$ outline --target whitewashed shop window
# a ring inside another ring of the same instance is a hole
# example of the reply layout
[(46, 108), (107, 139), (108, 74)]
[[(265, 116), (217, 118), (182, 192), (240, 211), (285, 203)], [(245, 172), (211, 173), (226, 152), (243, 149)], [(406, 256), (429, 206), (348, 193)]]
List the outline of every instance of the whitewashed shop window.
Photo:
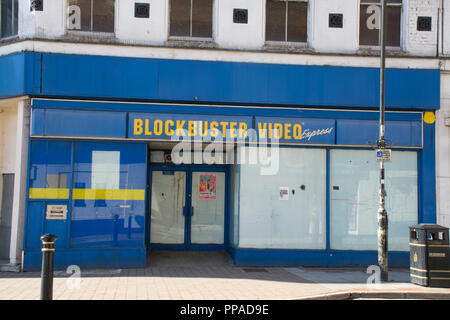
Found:
[(18, 0), (0, 0), (0, 38), (6, 38), (11, 37), (17, 35), (18, 31)]
[(296, 42), (305, 43), (307, 40), (307, 36), (308, 0), (266, 0), (266, 25), (265, 40), (268, 42), (276, 41), (277, 42)]
[(187, 38), (212, 39), (213, 8), (213, 0), (170, 0), (170, 36), (173, 38)]
[[(376, 160), (375, 151), (369, 150), (330, 150), (330, 241), (332, 249), (341, 250), (377, 250), (377, 214), (379, 207), (379, 165)], [(386, 209), (388, 213), (388, 242), (390, 251), (409, 251), (409, 226), (417, 224), (418, 220), (418, 188), (417, 151), (392, 151), (392, 161), (386, 163)]]
[(92, 164), (91, 187), (93, 189), (119, 189), (120, 177), (120, 151), (92, 151)]
[[(278, 166), (276, 173), (269, 175), (261, 175), (261, 168), (266, 165), (258, 164), (252, 164), (248, 161), (240, 165), (239, 224), (239, 246), (243, 248), (274, 249), (325, 249), (326, 245), (326, 149), (288, 148), (279, 148), (279, 157), (274, 157)], [(249, 154), (258, 154), (257, 148), (250, 147), (246, 151), (244, 148), (245, 159), (249, 159)]]
[(67, 29), (70, 31), (79, 31), (101, 33), (114, 33), (115, 11), (115, 0), (68, 0), (67, 19)]
[[(365, 46), (379, 46), (379, 34), (381, 22), (381, 9), (380, 0), (361, 0), (360, 13), (360, 45)], [(387, 0), (386, 15), (386, 46), (395, 47), (400, 47), (401, 18), (402, 8), (402, 0)]]

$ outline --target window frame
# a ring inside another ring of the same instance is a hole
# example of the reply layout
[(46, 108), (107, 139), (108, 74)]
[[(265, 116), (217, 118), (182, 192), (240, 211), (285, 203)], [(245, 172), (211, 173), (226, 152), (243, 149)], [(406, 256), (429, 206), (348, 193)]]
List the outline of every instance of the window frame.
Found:
[[(13, 34), (9, 36), (3, 37), (2, 38), (2, 31), (0, 27), (0, 41), (7, 41), (15, 38), (18, 37), (19, 30), (19, 0), (17, 0), (17, 15), (16, 17), (14, 13), (15, 11), (16, 0), (11, 0), (12, 6), (12, 18), (11, 23), (14, 29), (15, 20), (17, 19), (17, 28), (16, 33)], [(1, 22), (1, 2), (0, 4), (0, 24)], [(9, 0), (5, 0), (7, 1)]]
[[(212, 20), (211, 25), (211, 37), (203, 37), (183, 36), (171, 35), (171, 23), (172, 1), (174, 0), (168, 0), (168, 17), (167, 21), (168, 25), (168, 40), (181, 41), (207, 42), (214, 42), (214, 30), (215, 16), (215, 12), (216, 0), (211, 0), (212, 4), (212, 9), (211, 16)], [(192, 31), (193, 3), (194, 0), (190, 0), (190, 17), (189, 21), (190, 29), (190, 35), (192, 35)]]
[[(359, 27), (358, 30), (358, 44), (360, 49), (379, 50), (380, 48), (380, 43), (377, 45), (365, 45), (361, 44), (361, 22), (360, 24), (361, 18), (361, 7), (364, 5), (381, 5), (378, 3), (376, 3), (365, 0), (360, 0), (358, 14)], [(400, 24), (399, 37), (399, 46), (387, 46), (386, 44), (386, 49), (393, 51), (402, 51), (402, 42), (403, 36), (402, 32), (403, 28), (403, 18), (404, 20), (403, 7), (404, 9), (403, 1), (400, 3), (389, 3), (388, 0), (386, 4), (387, 7), (401, 7), (400, 15), (400, 19), (399, 24)], [(380, 42), (380, 38), (378, 35), (378, 42)], [(381, 20), (380, 23), (381, 25)]]
[(284, 41), (266, 40), (267, 18), (267, 2), (271, 0), (265, 0), (264, 23), (264, 42), (266, 46), (271, 47), (284, 47), (288, 48), (289, 47), (306, 48), (308, 47), (310, 19), (310, 0), (300, 0), (295, 2), (301, 2), (307, 4), (307, 15), (306, 19), (307, 27), (307, 39), (301, 42), (293, 41), (287, 41), (288, 27), (288, 14), (289, 0), (285, 0), (281, 1), (286, 3), (285, 16)]
[[(70, 0), (66, 0), (65, 15), (65, 28), (68, 35), (75, 36), (77, 35), (82, 37), (87, 36), (101, 38), (115, 38), (118, 15), (118, 1), (114, 0), (114, 30), (111, 32), (88, 31), (83, 30), (69, 29), (68, 26), (68, 20), (69, 14), (68, 9)], [(91, 17), (91, 31), (93, 27), (93, 4), (95, 0), (91, 0), (91, 7), (90, 11)]]

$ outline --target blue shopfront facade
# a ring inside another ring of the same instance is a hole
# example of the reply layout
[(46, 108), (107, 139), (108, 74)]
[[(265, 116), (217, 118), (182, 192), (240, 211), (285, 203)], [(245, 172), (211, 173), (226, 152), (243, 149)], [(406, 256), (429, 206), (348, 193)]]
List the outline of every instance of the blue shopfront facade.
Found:
[[(130, 58), (27, 52), (0, 57), (0, 97), (28, 95), (31, 99), (31, 109), (27, 199), (23, 246), (24, 270), (38, 270), (41, 262), (40, 235), (49, 232), (57, 235), (55, 265), (60, 269), (74, 264), (83, 267), (146, 267), (148, 250), (228, 250), (237, 265), (315, 265), (366, 266), (377, 263), (377, 254), (372, 245), (373, 235), (367, 219), (371, 201), (363, 191), (372, 192), (372, 186), (362, 169), (368, 168), (378, 136), (378, 111), (379, 73), (377, 68), (285, 65), (249, 63)], [(400, 163), (391, 171), (404, 172), (393, 176), (392, 196), (405, 202), (392, 203), (392, 211), (400, 211), (390, 220), (393, 243), (389, 258), (391, 266), (408, 266), (409, 258), (404, 236), (408, 223), (434, 223), (436, 219), (435, 197), (435, 124), (423, 119), (426, 112), (432, 113), (439, 108), (440, 70), (406, 69), (387, 69), (387, 139)], [(247, 146), (252, 146), (252, 137), (244, 133), (252, 128), (258, 141), (277, 135), (281, 150), (281, 182), (275, 179), (252, 184), (247, 181), (258, 181), (250, 167), (234, 163), (181, 165), (153, 162), (152, 151), (165, 151), (173, 134), (204, 140), (207, 131)], [(157, 179), (179, 179), (186, 181), (182, 202), (184, 238), (175, 244), (160, 244), (151, 234), (163, 231), (152, 226), (156, 183)], [(194, 239), (197, 212), (193, 212), (195, 181), (200, 177), (223, 177), (223, 225), (220, 230), (221, 240), (209, 243)], [(270, 195), (287, 186), (294, 207), (306, 203), (298, 213), (289, 212), (289, 202)], [(52, 218), (48, 211), (54, 204), (68, 208), (64, 219)], [(267, 199), (267, 211), (276, 212), (271, 218), (255, 204), (253, 213), (250, 204), (258, 201), (258, 196)], [(297, 174), (306, 181), (295, 187), (288, 185), (288, 177)], [(309, 159), (310, 167), (296, 167), (291, 159)], [(414, 204), (407, 211), (400, 209), (406, 201)], [(360, 181), (356, 189), (350, 184), (351, 180)], [(308, 169), (317, 172), (307, 180)], [(274, 186), (262, 190), (264, 184)]]

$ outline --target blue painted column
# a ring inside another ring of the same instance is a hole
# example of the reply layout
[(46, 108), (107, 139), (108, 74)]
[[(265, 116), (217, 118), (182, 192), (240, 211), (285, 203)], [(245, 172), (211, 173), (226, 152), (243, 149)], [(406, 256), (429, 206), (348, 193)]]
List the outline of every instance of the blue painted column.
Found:
[(420, 206), (419, 209), (419, 223), (436, 223), (436, 185), (435, 152), (435, 117), (434, 112), (427, 112), (424, 114), (423, 133), (423, 151), (419, 153), (419, 191), (418, 189)]

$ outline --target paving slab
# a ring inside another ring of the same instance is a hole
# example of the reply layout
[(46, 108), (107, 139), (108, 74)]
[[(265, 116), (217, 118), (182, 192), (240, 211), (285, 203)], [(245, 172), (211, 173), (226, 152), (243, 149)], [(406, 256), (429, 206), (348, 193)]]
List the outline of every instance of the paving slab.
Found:
[[(422, 287), (409, 282), (409, 269), (394, 269), (389, 272), (390, 281), (385, 283), (372, 283), (367, 281), (372, 274), (361, 268), (320, 268), (292, 267), (237, 267), (226, 252), (183, 252), (157, 251), (150, 253), (148, 267), (140, 269), (80, 269), (79, 275), (71, 269), (69, 273), (64, 270), (54, 271), (54, 283), (53, 296), (55, 300), (168, 300), (285, 300), (362, 299), (405, 299), (409, 298), (420, 299), (450, 299), (450, 289)], [(40, 272), (0, 272), (0, 300), (36, 300), (40, 298)]]

